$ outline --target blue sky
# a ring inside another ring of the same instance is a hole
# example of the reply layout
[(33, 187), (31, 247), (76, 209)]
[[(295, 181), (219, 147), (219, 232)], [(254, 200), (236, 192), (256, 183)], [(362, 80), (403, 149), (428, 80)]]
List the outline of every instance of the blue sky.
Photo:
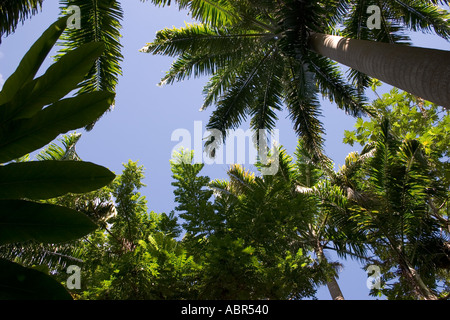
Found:
[[(189, 16), (173, 7), (158, 8), (148, 3), (128, 0), (121, 2), (124, 12), (122, 40), (124, 60), (122, 64), (123, 73), (117, 88), (115, 109), (101, 118), (92, 132), (78, 131), (84, 134), (77, 146), (77, 151), (83, 160), (93, 162), (107, 167), (118, 174), (122, 171), (122, 164), (130, 160), (137, 161), (146, 168), (145, 188), (140, 191), (147, 198), (149, 209), (158, 212), (169, 212), (175, 208), (169, 160), (172, 149), (179, 142), (170, 140), (172, 133), (178, 129), (186, 129), (193, 134), (195, 121), (202, 121), (204, 126), (207, 122), (213, 107), (203, 112), (198, 111), (203, 101), (202, 88), (207, 79), (193, 79), (169, 86), (157, 87), (158, 82), (170, 66), (172, 59), (138, 52), (140, 48), (154, 39), (155, 32), (166, 27), (179, 27), (191, 21)], [(4, 39), (0, 47), (0, 86), (15, 69), (23, 55), (47, 27), (58, 18), (59, 10), (57, 0), (44, 1), (43, 11), (18, 28), (16, 33)], [(329, 102), (324, 100), (322, 121), (326, 130), (326, 152), (335, 162), (337, 166), (343, 164), (346, 154), (359, 148), (342, 144), (344, 129), (350, 130), (356, 121)], [(370, 299), (366, 285), (367, 275), (356, 262), (345, 262), (338, 281), (346, 299)], [(296, 147), (296, 137), (286, 113), (281, 113), (276, 127), (279, 131), (280, 142), (291, 155)], [(434, 36), (421, 34), (413, 36), (414, 45), (418, 46), (450, 50), (450, 44)], [(215, 179), (226, 177), (227, 164), (222, 165), (206, 165), (203, 174)], [(327, 289), (322, 287), (316, 296), (320, 299), (330, 299)], [(48, 58), (41, 70), (43, 71), (53, 62)], [(248, 123), (241, 126), (244, 131), (248, 129)]]

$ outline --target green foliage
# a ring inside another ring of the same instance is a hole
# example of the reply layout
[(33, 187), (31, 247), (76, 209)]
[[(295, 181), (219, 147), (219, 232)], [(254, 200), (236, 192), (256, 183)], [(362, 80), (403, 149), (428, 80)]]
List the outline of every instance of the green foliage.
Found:
[[(385, 287), (378, 291), (373, 289), (373, 294), (382, 293), (391, 299), (433, 298), (448, 291), (448, 272), (450, 257), (447, 246), (449, 234), (447, 209), (449, 196), (448, 163), (449, 146), (448, 135), (448, 114), (436, 106), (395, 89), (373, 102), (380, 115), (371, 121), (358, 120), (353, 131), (346, 131), (344, 141), (350, 144), (357, 142), (366, 145), (365, 149), (370, 151), (371, 156), (365, 159), (347, 178), (355, 188), (359, 196), (355, 201), (359, 205), (350, 218), (358, 223), (368, 236), (369, 243), (380, 260)], [(445, 286), (439, 292), (438, 285), (441, 280)]]
[[(79, 85), (77, 94), (99, 91), (105, 91), (114, 92), (118, 82), (118, 77), (123, 74), (120, 65), (123, 58), (121, 51), (122, 47), (120, 43), (123, 14), (120, 2), (115, 0), (96, 0), (92, 1), (76, 0), (59, 0), (60, 7), (63, 12), (70, 6), (79, 6), (81, 14), (80, 19), (81, 28), (67, 28), (60, 39), (64, 40), (61, 42), (62, 48), (56, 58), (60, 60), (64, 59), (70, 52), (88, 43), (95, 42), (99, 42), (104, 44), (104, 50), (102, 55), (96, 57), (95, 63), (90, 65), (90, 69), (84, 73), (83, 81)], [(86, 129), (91, 130), (98, 119), (101, 115), (97, 116), (99, 117), (87, 125)], [(110, 101), (109, 111), (113, 108), (114, 101)]]
[(8, 35), (14, 32), (19, 22), (24, 22), (28, 17), (33, 15), (37, 13), (41, 9), (43, 0), (3, 0), (0, 4), (0, 44), (2, 35)]
[[(185, 222), (184, 227), (186, 231), (183, 241), (188, 251), (202, 268), (198, 281), (199, 299), (281, 299), (310, 297), (314, 295), (316, 285), (324, 280), (323, 275), (305, 251), (301, 250), (304, 246), (298, 236), (299, 230), (306, 225), (310, 217), (304, 197), (294, 192), (295, 174), (285, 153), (281, 151), (279, 175), (258, 177), (246, 171), (240, 166), (233, 166), (228, 170), (229, 181), (216, 180), (212, 181), (199, 175), (203, 165), (192, 163), (192, 152), (182, 151), (173, 155), (172, 170), (176, 188), (174, 192), (177, 196), (178, 209)], [(192, 201), (192, 199), (201, 199), (201, 201)]]
[[(60, 134), (84, 126), (106, 110), (114, 95), (107, 92), (98, 92), (73, 98), (61, 99), (74, 88), (88, 70), (93, 62), (104, 50), (101, 44), (92, 43), (75, 50), (53, 65), (40, 77), (33, 79), (46, 56), (65, 28), (67, 19), (63, 17), (49, 27), (26, 54), (13, 74), (9, 77), (0, 93), (0, 107), (1, 119), (0, 146), (1, 178), (0, 244), (4, 245), (20, 242), (32, 241), (46, 243), (56, 243), (77, 239), (95, 230), (97, 225), (83, 213), (72, 209), (52, 204), (46, 204), (38, 201), (73, 192), (82, 193), (95, 190), (107, 184), (114, 178), (114, 174), (105, 168), (91, 163), (71, 161), (11, 162), (49, 143)], [(18, 291), (11, 291), (11, 298), (17, 298), (21, 291), (26, 298), (26, 289), (36, 293), (41, 287), (43, 282), (51, 283), (45, 296), (51, 298), (54, 290), (54, 297), (68, 297), (60, 294), (62, 289), (58, 288), (42, 275), (27, 271), (11, 262), (4, 260), (6, 271), (2, 273), (1, 287), (13, 285)], [(13, 279), (26, 277), (26, 282), (8, 282), (7, 278)], [(8, 293), (2, 293), (2, 297), (7, 298)]]
[[(390, 92), (383, 95), (374, 101), (373, 104), (379, 114), (373, 119), (367, 119), (359, 118), (356, 123), (354, 131), (346, 130), (343, 142), (352, 145), (356, 143), (363, 145), (371, 143), (375, 140), (381, 129), (377, 124), (383, 118), (389, 118), (391, 123), (391, 131), (394, 136), (417, 140), (422, 144), (425, 152), (434, 165), (438, 166), (439, 159), (450, 156), (450, 115), (443, 108), (406, 93), (394, 88)], [(441, 167), (438, 171), (445, 172)]]
[(82, 291), (75, 292), (80, 299), (172, 299), (189, 298), (196, 265), (180, 243), (175, 238), (179, 233), (176, 220), (173, 215), (159, 214), (148, 212), (145, 198), (137, 191), (142, 187), (143, 167), (134, 162), (129, 161), (124, 167), (122, 174), (116, 178), (110, 187), (109, 191), (115, 200), (115, 214), (108, 218), (102, 230), (89, 237), (89, 241), (81, 243), (84, 277)]

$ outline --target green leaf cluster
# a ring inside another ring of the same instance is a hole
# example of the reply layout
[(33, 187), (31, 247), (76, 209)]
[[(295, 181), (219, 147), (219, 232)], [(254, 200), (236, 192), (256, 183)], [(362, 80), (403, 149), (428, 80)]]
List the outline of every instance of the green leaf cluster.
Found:
[[(448, 273), (450, 258), (448, 247), (449, 226), (448, 217), (449, 182), (448, 177), (448, 156), (449, 152), (448, 113), (439, 107), (407, 94), (394, 89), (390, 93), (385, 94), (374, 102), (379, 114), (377, 118), (369, 121), (358, 119), (354, 131), (346, 131), (344, 142), (351, 144), (357, 142), (365, 145), (362, 153), (371, 156), (356, 155), (359, 165), (341, 176), (341, 184), (344, 176), (358, 196), (355, 201), (358, 205), (351, 217), (364, 231), (375, 253), (379, 259), (385, 285), (381, 290), (373, 290), (374, 294), (382, 293), (391, 299), (414, 298), (434, 298), (448, 290)], [(445, 285), (439, 290), (440, 281)]]
[[(48, 144), (60, 134), (82, 127), (104, 112), (115, 95), (108, 92), (99, 92), (83, 95), (73, 98), (63, 98), (71, 92), (84, 77), (95, 60), (103, 52), (103, 45), (98, 43), (89, 43), (67, 54), (49, 68), (43, 75), (36, 78), (37, 73), (43, 61), (61, 35), (67, 24), (67, 18), (62, 18), (50, 26), (28, 51), (13, 74), (7, 79), (0, 94), (0, 112), (1, 116), (0, 129), (0, 215), (0, 245), (28, 242), (47, 243), (65, 242), (83, 237), (96, 229), (97, 225), (83, 213), (67, 207), (41, 202), (69, 193), (84, 193), (98, 189), (112, 181), (115, 175), (107, 169), (93, 163), (70, 160), (62, 161), (51, 160), (41, 161), (13, 161)], [(51, 278), (19, 266), (2, 258), (2, 272), (0, 296), (5, 299), (10, 298), (70, 298), (69, 294)]]
[(304, 196), (295, 192), (296, 175), (289, 158), (283, 151), (280, 156), (281, 168), (278, 175), (259, 177), (246, 171), (239, 165), (232, 166), (228, 171), (229, 180), (218, 180), (210, 181), (209, 177), (199, 176), (203, 165), (192, 163), (193, 155), (191, 151), (181, 150), (173, 156), (172, 167), (177, 205), (180, 216), (184, 221), (183, 227), (186, 231), (182, 241), (201, 269), (198, 281), (199, 298), (206, 299), (298, 299), (313, 296), (318, 283), (325, 281), (324, 274), (309, 256), (299, 236), (300, 229), (307, 224), (309, 218), (308, 203)]
[(107, 218), (102, 228), (89, 237), (88, 241), (80, 243), (83, 274), (82, 290), (73, 292), (81, 299), (129, 299), (138, 300), (183, 299), (192, 297), (194, 275), (197, 270), (197, 266), (192, 257), (188, 255), (182, 244), (176, 240), (180, 232), (176, 218), (171, 214), (158, 214), (148, 210), (145, 198), (137, 191), (142, 187), (143, 167), (138, 166), (136, 162), (129, 161), (124, 167), (122, 174), (107, 188), (114, 199), (115, 207), (114, 214)]

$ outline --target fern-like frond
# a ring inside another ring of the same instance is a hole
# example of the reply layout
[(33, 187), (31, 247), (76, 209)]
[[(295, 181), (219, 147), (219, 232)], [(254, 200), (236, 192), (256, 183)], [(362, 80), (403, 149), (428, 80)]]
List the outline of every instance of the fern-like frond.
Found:
[(0, 44), (2, 36), (7, 36), (15, 31), (19, 23), (24, 21), (37, 13), (42, 9), (42, 4), (43, 0), (0, 0)]
[[(80, 0), (60, 0), (60, 6), (63, 13), (69, 6), (78, 6), (80, 10), (81, 27), (79, 29), (75, 28), (67, 28), (63, 34), (61, 44), (63, 47), (59, 52), (56, 58), (57, 60), (66, 53), (86, 43), (93, 42), (103, 42), (105, 45), (105, 50), (102, 56), (98, 58), (96, 62), (84, 80), (79, 86), (78, 94), (96, 91), (106, 91), (115, 92), (119, 76), (123, 74), (120, 64), (123, 60), (123, 56), (121, 52), (122, 46), (120, 43), (123, 13), (120, 2), (115, 0), (94, 0), (90, 1)], [(95, 122), (86, 127), (87, 130), (91, 130), (95, 124)], [(110, 111), (114, 106), (114, 102), (111, 106)]]

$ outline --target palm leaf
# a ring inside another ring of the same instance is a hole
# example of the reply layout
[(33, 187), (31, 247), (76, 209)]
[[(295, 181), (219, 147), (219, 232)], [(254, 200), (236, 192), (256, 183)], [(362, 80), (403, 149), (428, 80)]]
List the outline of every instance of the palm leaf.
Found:
[(445, 11), (435, 6), (430, 6), (428, 1), (406, 0), (390, 0), (389, 5), (390, 11), (394, 13), (410, 30), (431, 33), (432, 30), (439, 36), (445, 39), (449, 40), (450, 36), (450, 26), (448, 22), (450, 15)]
[(237, 28), (214, 27), (204, 24), (186, 24), (185, 28), (166, 28), (157, 32), (155, 40), (151, 43), (149, 43), (140, 50), (143, 52), (172, 56), (181, 55), (187, 53), (198, 55), (207, 54), (222, 54), (239, 50), (244, 50), (252, 45), (261, 38), (270, 38), (271, 34), (258, 32), (250, 30), (244, 30)]
[(81, 134), (74, 132), (64, 136), (58, 140), (62, 143), (63, 147), (62, 147), (56, 143), (52, 143), (45, 148), (44, 150), (40, 151), (38, 155), (35, 156), (38, 161), (55, 160), (81, 160), (77, 154), (75, 148), (76, 144), (81, 137)]
[(23, 22), (31, 16), (35, 15), (42, 8), (42, 4), (43, 0), (0, 0), (0, 43), (3, 35), (7, 36), (15, 31), (19, 22)]
[(337, 64), (326, 58), (318, 55), (311, 52), (311, 57), (309, 57), (310, 65), (310, 71), (314, 72), (318, 85), (323, 96), (329, 98), (330, 101), (336, 103), (338, 107), (346, 111), (346, 113), (355, 117), (359, 117), (368, 113), (364, 104), (364, 98), (350, 85), (344, 82), (344, 80), (341, 75)]
[(227, 130), (235, 128), (247, 117), (251, 107), (255, 105), (255, 88), (258, 88), (261, 81), (267, 77), (264, 71), (270, 61), (270, 58), (275, 49), (265, 52), (260, 52), (256, 55), (247, 61), (247, 64), (225, 93), (221, 96), (216, 109), (212, 114), (207, 125), (207, 129), (216, 129), (222, 131), (224, 142), (227, 135)]
[(315, 84), (314, 75), (306, 69), (304, 65), (291, 61), (291, 66), (287, 72), (284, 80), (286, 105), (287, 105), (291, 118), (294, 123), (294, 129), (303, 140), (305, 144), (304, 146), (311, 155), (315, 162), (326, 158), (323, 152), (323, 136), (324, 130), (322, 124), (318, 118), (321, 114), (320, 107), (317, 97), (318, 90)]
[[(283, 93), (283, 85), (282, 80), (279, 75), (283, 73), (283, 66), (281, 57), (277, 51), (275, 50), (270, 56), (260, 73), (259, 80), (260, 85), (256, 89), (254, 102), (250, 108), (250, 115), (252, 119), (250, 123), (251, 128), (255, 131), (264, 129), (271, 130), (275, 128), (276, 120), (278, 120), (275, 111), (276, 110), (280, 111), (282, 109)], [(257, 143), (259, 146), (259, 133), (257, 136)]]
[[(83, 82), (80, 83), (79, 87), (78, 94), (99, 91), (105, 91), (114, 92), (118, 81), (118, 77), (122, 74), (120, 63), (123, 59), (120, 41), (121, 21), (123, 18), (123, 11), (119, 2), (114, 0), (95, 0), (91, 1), (77, 0), (60, 0), (60, 5), (62, 10), (72, 5), (80, 7), (81, 15), (81, 29), (71, 28), (66, 29), (62, 37), (62, 48), (55, 59), (60, 59), (64, 54), (89, 42), (103, 42), (105, 46), (105, 50), (102, 56), (98, 58)], [(98, 119), (85, 127), (90, 131)], [(115, 102), (113, 102), (108, 110), (111, 110)]]

